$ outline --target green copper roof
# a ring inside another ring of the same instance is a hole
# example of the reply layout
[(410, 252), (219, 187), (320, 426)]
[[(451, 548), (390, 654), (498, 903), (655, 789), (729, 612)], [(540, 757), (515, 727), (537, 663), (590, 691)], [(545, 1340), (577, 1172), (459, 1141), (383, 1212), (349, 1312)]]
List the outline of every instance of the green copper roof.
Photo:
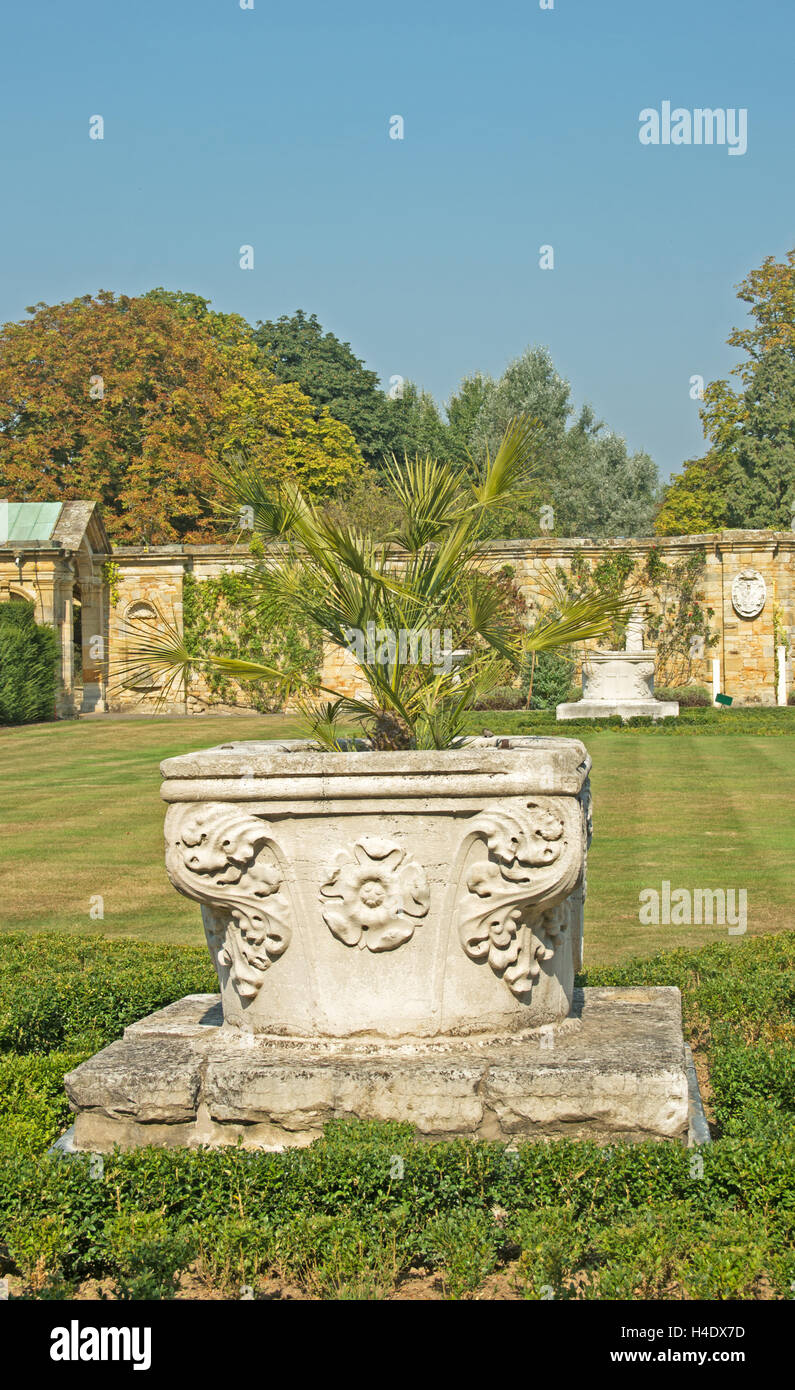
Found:
[[(0, 534), (0, 545), (6, 541), (21, 542), (45, 542), (50, 538), (59, 518), (63, 504), (59, 502), (43, 502), (21, 503), (11, 502), (7, 504), (8, 510), (7, 536)], [(4, 521), (5, 508), (0, 506), (0, 522)]]

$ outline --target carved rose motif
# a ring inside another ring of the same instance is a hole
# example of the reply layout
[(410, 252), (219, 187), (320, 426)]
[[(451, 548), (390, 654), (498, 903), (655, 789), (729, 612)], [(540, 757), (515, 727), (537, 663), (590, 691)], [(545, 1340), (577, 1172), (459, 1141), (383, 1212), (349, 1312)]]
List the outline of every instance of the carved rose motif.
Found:
[(410, 939), (419, 921), (429, 910), (430, 894), (425, 872), (399, 845), (378, 837), (364, 835), (351, 852), (340, 851), (326, 881), (319, 891), (327, 903), (322, 908), (323, 919), (335, 937), (347, 945), (378, 952), (394, 949)]
[(754, 569), (750, 568), (743, 570), (734, 577), (731, 590), (732, 604), (739, 616), (749, 619), (756, 617), (763, 609), (766, 599), (766, 587), (764, 578), (761, 573)]
[(490, 857), (471, 866), (465, 878), (467, 893), (459, 908), (459, 936), (464, 950), (471, 960), (487, 963), (519, 999), (531, 992), (543, 962), (552, 958), (561, 933), (569, 926), (569, 913), (565, 900), (581, 880), (583, 869), (583, 813), (579, 805), (550, 800), (550, 804), (528, 802), (502, 805), (478, 816), (468, 827), (468, 838), (484, 840)]
[(265, 848), (272, 838), (268, 823), (225, 803), (173, 804), (166, 815), (166, 868), (171, 881), (178, 891), (210, 908), (211, 931), (219, 964), (229, 969), (232, 981), (242, 1000), (255, 997), (271, 964), (286, 950), (290, 940), (286, 900), (280, 892), (284, 880), (272, 852)]

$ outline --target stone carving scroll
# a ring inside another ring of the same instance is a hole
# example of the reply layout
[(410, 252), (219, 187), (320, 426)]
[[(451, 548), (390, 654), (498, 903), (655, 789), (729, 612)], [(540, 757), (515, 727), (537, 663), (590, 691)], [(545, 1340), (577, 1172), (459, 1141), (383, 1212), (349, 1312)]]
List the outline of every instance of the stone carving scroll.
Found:
[(170, 806), (165, 821), (167, 875), (176, 889), (203, 905), (205, 922), (219, 964), (229, 969), (232, 982), (242, 1000), (255, 997), (271, 964), (286, 951), (290, 941), (287, 898), (268, 823), (228, 803), (180, 803)]
[[(463, 882), (457, 906), (459, 938), (464, 951), (475, 962), (486, 962), (518, 999), (530, 994), (544, 962), (553, 956), (563, 932), (569, 930), (580, 907), (566, 900), (583, 883), (587, 829), (587, 797), (583, 802), (567, 797), (541, 797), (530, 800), (507, 800), (481, 814), (468, 824), (462, 871)], [(473, 848), (479, 843), (486, 845), (487, 857), (476, 858)]]

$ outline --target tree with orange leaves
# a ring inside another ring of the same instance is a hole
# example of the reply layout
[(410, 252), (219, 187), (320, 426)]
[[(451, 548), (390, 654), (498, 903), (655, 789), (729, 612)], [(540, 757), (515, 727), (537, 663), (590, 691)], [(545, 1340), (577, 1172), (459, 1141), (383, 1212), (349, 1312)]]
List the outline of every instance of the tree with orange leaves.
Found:
[(224, 532), (217, 513), (218, 473), (225, 461), (243, 453), (274, 479), (290, 475), (315, 496), (330, 492), (361, 468), (362, 458), (350, 429), (324, 410), (318, 414), (298, 386), (282, 383), (258, 363), (258, 349), (248, 325), (237, 315), (189, 315), (156, 293), (135, 298), (102, 291), (58, 305), (39, 304), (28, 310), (30, 319), (0, 328), (0, 494), (19, 500), (98, 499), (109, 534), (117, 542), (154, 544), (213, 540)]

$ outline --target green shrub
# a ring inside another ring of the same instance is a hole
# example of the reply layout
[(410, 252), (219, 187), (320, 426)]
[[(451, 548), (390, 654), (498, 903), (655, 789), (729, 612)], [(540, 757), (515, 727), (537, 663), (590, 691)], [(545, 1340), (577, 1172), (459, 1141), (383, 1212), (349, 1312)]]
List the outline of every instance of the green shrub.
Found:
[(525, 703), (521, 690), (516, 687), (508, 686), (497, 686), (492, 691), (476, 700), (473, 706), (473, 710), (514, 710), (521, 709)]
[(69, 1233), (58, 1214), (40, 1215), (34, 1212), (27, 1212), (22, 1216), (11, 1220), (5, 1228), (5, 1243), (11, 1263), (21, 1277), (26, 1290), (35, 1297), (60, 1299), (65, 1295), (63, 1271), (69, 1257)]
[(33, 935), (11, 934), (0, 936), (0, 1052), (34, 1053), (56, 1048), (73, 1051), (95, 1049), (121, 1036), (125, 1026), (189, 993), (217, 992), (217, 979), (206, 951), (201, 948), (165, 946), (134, 942), (107, 942), (95, 937), (60, 936), (54, 933)]
[(423, 1241), (425, 1257), (442, 1270), (446, 1295), (454, 1300), (474, 1291), (493, 1270), (497, 1264), (498, 1250), (503, 1241), (502, 1233), (491, 1215), (483, 1211), (461, 1208), (432, 1219), (425, 1229)]
[(664, 1297), (678, 1279), (683, 1251), (688, 1249), (697, 1219), (687, 1201), (672, 1201), (663, 1207), (656, 1205), (593, 1232), (587, 1257), (588, 1278), (585, 1287), (585, 1297), (611, 1300), (658, 1299)]
[[(232, 1286), (271, 1270), (324, 1298), (379, 1298), (411, 1264), (430, 1264), (440, 1272), (448, 1297), (464, 1297), (518, 1244), (527, 1257), (515, 1270), (527, 1298), (543, 1297), (548, 1284), (556, 1297), (603, 1297), (660, 1295), (670, 1278), (683, 1282), (695, 1231), (702, 1249), (689, 1274), (692, 1297), (709, 1274), (709, 1241), (733, 1221), (731, 1251), (715, 1263), (713, 1296), (746, 1296), (760, 1267), (760, 1248), (772, 1279), (783, 1280), (795, 1247), (795, 1204), (792, 1143), (720, 1140), (702, 1151), (703, 1176), (693, 1176), (690, 1152), (678, 1144), (624, 1144), (607, 1151), (590, 1142), (522, 1143), (510, 1164), (502, 1145), (468, 1142), (425, 1145), (402, 1136), (405, 1172), (398, 1184), (390, 1175), (395, 1148), (395, 1127), (347, 1124), (342, 1145), (334, 1125), (311, 1148), (280, 1153), (153, 1149), (107, 1155), (99, 1175), (88, 1160), (55, 1158), (0, 1163), (0, 1241), (29, 1217), (56, 1222), (63, 1231), (54, 1273), (70, 1280), (111, 1273), (122, 1297), (170, 1297), (178, 1271), (214, 1245), (219, 1230), (227, 1232), (212, 1270), (228, 1269)], [(344, 1150), (354, 1161), (354, 1168), (339, 1166)], [(652, 1239), (655, 1222), (664, 1228), (665, 1239)]]
[(34, 618), (34, 603), (26, 601), (12, 600), (0, 605), (0, 724), (21, 724), (53, 719), (55, 714), (57, 644), (55, 634), (51, 628), (37, 625)]
[(317, 1297), (357, 1301), (381, 1298), (393, 1287), (399, 1270), (398, 1238), (388, 1214), (375, 1223), (370, 1217), (304, 1211), (279, 1227), (274, 1240), (275, 1261), (281, 1275), (299, 1280)]
[[(85, 1054), (41, 1054), (49, 1035), (110, 1040), (129, 1017), (211, 984), (198, 970), (210, 968), (198, 950), (51, 937), (0, 937), (0, 1016), (9, 1038), (28, 1020), (39, 1034), (19, 1039), (27, 1054), (0, 1056), (0, 1235), (31, 1296), (50, 1298), (87, 1276), (111, 1277), (122, 1298), (171, 1298), (180, 1272), (198, 1257), (200, 1271), (233, 1296), (268, 1273), (297, 1283), (315, 1297), (360, 1300), (386, 1297), (412, 1265), (437, 1270), (447, 1298), (465, 1298), (507, 1260), (516, 1289), (527, 1299), (749, 1298), (758, 1296), (764, 1279), (778, 1297), (788, 1297), (795, 1274), (795, 1073), (791, 1049), (795, 1028), (795, 932), (671, 952), (587, 972), (590, 984), (672, 984), (681, 987), (688, 1033), (707, 1051), (718, 1138), (696, 1155), (679, 1144), (520, 1143), (515, 1152), (490, 1142), (417, 1143), (411, 1125), (336, 1121), (312, 1146), (280, 1153), (152, 1148), (107, 1155), (99, 1165), (88, 1156), (48, 1157), (45, 1151), (69, 1120), (61, 1079)], [(22, 1006), (40, 987), (46, 995), (63, 976), (62, 1019)]]
[(677, 687), (655, 687), (655, 697), (661, 701), (675, 701), (679, 703), (680, 709), (700, 707), (712, 707), (712, 699), (711, 692), (705, 687), (696, 685)]
[(219, 1219), (202, 1222), (196, 1229), (196, 1238), (199, 1266), (204, 1276), (229, 1295), (239, 1297), (242, 1289), (253, 1285), (255, 1281), (273, 1266), (277, 1255), (274, 1225), (267, 1219), (257, 1221), (233, 1216), (226, 1216)]
[(702, 1300), (728, 1300), (754, 1296), (756, 1286), (767, 1273), (769, 1262), (769, 1235), (764, 1223), (759, 1217), (751, 1218), (744, 1213), (726, 1213), (720, 1225), (703, 1222), (682, 1263), (681, 1280), (685, 1294), (690, 1298)]
[(115, 1277), (115, 1291), (118, 1298), (137, 1300), (159, 1300), (173, 1297), (180, 1272), (190, 1264), (195, 1255), (196, 1239), (193, 1232), (168, 1220), (158, 1212), (126, 1211), (107, 1222), (104, 1233), (107, 1250), (107, 1268)]
[(710, 1078), (714, 1097), (715, 1120), (725, 1133), (757, 1135), (763, 1127), (767, 1132), (786, 1131), (795, 1122), (795, 1053), (791, 1045), (779, 1045), (768, 1048), (760, 1045), (749, 1047), (730, 1039), (713, 1048), (711, 1054)]
[(510, 1216), (504, 1233), (509, 1247), (515, 1245), (519, 1252), (514, 1271), (514, 1283), (525, 1299), (569, 1299), (572, 1295), (572, 1281), (583, 1260), (587, 1239), (582, 1227), (577, 1225), (570, 1208), (553, 1210), (520, 1210)]
[[(711, 735), (739, 734), (745, 736), (792, 736), (795, 732), (795, 715), (792, 708), (751, 706), (714, 707), (681, 708), (679, 716), (656, 720), (645, 718), (623, 721), (618, 715), (602, 718), (568, 720), (563, 724), (557, 721), (554, 710), (532, 710), (526, 713), (505, 713), (498, 724), (500, 733), (555, 734), (590, 739), (604, 731), (621, 732), (640, 727), (651, 736), (688, 736), (692, 733)], [(468, 727), (470, 731), (477, 731), (482, 723), (476, 716), (470, 716)]]
[(40, 1153), (48, 1148), (69, 1125), (71, 1114), (63, 1083), (64, 1075), (86, 1058), (87, 1052), (70, 1053), (54, 1052), (47, 1055), (0, 1055), (0, 1133), (3, 1149), (17, 1153)]
[[(557, 705), (568, 700), (572, 683), (572, 660), (555, 651), (537, 653), (532, 678), (532, 691), (531, 710), (554, 710)], [(530, 669), (529, 665), (523, 683), (525, 698), (530, 688)]]

